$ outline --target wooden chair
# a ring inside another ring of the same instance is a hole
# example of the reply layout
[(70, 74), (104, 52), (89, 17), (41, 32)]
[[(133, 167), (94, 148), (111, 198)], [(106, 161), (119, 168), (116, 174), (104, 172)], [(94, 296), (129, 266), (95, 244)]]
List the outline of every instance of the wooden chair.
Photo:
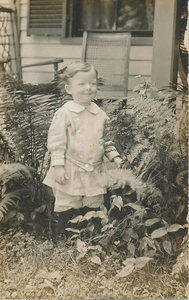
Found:
[(128, 81), (129, 59), (131, 34), (126, 32), (121, 33), (115, 32), (96, 32), (88, 31), (83, 33), (83, 47), (82, 60), (90, 63), (97, 69), (99, 77), (105, 81), (98, 91), (97, 98), (99, 99), (103, 98), (110, 99), (126, 98), (127, 94)]

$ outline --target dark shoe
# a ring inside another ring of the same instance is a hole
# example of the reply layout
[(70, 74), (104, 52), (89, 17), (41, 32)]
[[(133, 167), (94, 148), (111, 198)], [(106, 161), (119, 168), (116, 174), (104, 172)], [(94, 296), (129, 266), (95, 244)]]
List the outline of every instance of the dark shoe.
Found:
[(65, 234), (65, 228), (67, 225), (68, 221), (72, 218), (74, 211), (75, 210), (71, 209), (70, 210), (62, 212), (60, 212), (58, 218), (58, 222), (56, 226), (55, 235), (57, 237), (61, 235)]

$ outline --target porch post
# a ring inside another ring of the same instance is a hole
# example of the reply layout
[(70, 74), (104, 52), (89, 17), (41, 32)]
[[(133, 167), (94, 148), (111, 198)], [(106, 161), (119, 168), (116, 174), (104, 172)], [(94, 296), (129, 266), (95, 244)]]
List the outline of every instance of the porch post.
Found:
[(156, 83), (157, 88), (160, 88), (164, 86), (169, 86), (170, 82), (176, 84), (177, 80), (178, 61), (179, 53), (179, 32), (177, 7), (177, 0), (155, 0), (155, 10), (154, 23), (153, 46), (153, 50), (152, 73), (152, 82)]

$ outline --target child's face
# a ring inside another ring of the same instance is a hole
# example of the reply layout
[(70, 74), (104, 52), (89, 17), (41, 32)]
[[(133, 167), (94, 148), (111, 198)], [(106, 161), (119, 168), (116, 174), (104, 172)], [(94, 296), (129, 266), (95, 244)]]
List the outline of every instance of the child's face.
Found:
[(97, 93), (97, 82), (96, 73), (93, 67), (90, 71), (86, 72), (79, 72), (75, 74), (72, 78), (69, 78), (69, 83), (65, 87), (67, 92), (72, 95), (74, 102), (75, 102), (82, 105), (88, 105), (95, 97)]

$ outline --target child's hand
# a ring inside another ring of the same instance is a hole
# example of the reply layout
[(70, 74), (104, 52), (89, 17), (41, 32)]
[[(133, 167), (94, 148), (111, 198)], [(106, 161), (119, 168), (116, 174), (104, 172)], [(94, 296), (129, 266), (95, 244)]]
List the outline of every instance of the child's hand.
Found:
[(55, 170), (54, 174), (55, 176), (55, 181), (59, 183), (60, 184), (64, 184), (66, 179), (68, 179), (70, 178), (66, 175), (65, 171), (64, 166), (54, 166)]
[(116, 164), (119, 169), (122, 163), (122, 159), (118, 156), (113, 159)]

